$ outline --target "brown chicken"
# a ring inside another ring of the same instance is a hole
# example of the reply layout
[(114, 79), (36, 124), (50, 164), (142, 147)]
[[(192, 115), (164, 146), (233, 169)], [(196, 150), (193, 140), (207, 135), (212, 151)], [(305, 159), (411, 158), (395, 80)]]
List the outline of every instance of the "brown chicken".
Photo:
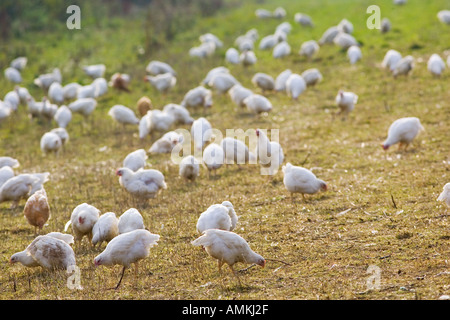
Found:
[(146, 96), (144, 96), (140, 98), (137, 103), (137, 109), (141, 117), (146, 115), (148, 111), (152, 109), (152, 103), (150, 99)]
[(129, 76), (127, 74), (115, 73), (111, 78), (109, 85), (114, 88), (120, 90), (127, 92), (129, 92), (131, 91), (128, 87), (130, 80)]
[(29, 197), (25, 205), (24, 210), (24, 215), (27, 220), (29, 224), (35, 227), (35, 234), (40, 233), (40, 232), (44, 225), (50, 217), (50, 209), (48, 201), (46, 192), (44, 188), (42, 188), (34, 193), (33, 195)]

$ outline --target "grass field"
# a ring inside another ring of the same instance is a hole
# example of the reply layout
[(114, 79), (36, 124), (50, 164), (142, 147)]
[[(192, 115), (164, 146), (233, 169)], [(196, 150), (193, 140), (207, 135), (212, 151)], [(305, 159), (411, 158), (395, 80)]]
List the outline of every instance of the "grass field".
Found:
[[(216, 179), (209, 179), (204, 168), (195, 183), (186, 183), (178, 175), (178, 166), (172, 163), (169, 155), (150, 155), (147, 163), (164, 174), (168, 188), (146, 206), (139, 207), (148, 230), (161, 236), (159, 243), (140, 264), (139, 275), (135, 280), (133, 269), (127, 270), (119, 290), (104, 290), (115, 287), (122, 267), (95, 267), (92, 260), (105, 247), (93, 249), (84, 239), (81, 247), (74, 248), (84, 290), (71, 290), (66, 286), (68, 275), (64, 272), (48, 272), (7, 263), (11, 255), (24, 249), (34, 238), (34, 230), (23, 216), (24, 199), (15, 210), (6, 202), (0, 204), (0, 299), (335, 299), (436, 299), (450, 292), (450, 248), (449, 209), (435, 200), (450, 177), (450, 74), (448, 67), (440, 78), (433, 77), (425, 67), (430, 54), (437, 53), (446, 59), (450, 52), (450, 29), (436, 18), (437, 11), (450, 8), (449, 0), (409, 0), (405, 6), (394, 6), (391, 1), (342, 0), (290, 1), (262, 1), (228, 1), (226, 7), (214, 16), (198, 20), (192, 28), (179, 32), (173, 41), (157, 49), (139, 53), (146, 43), (142, 20), (114, 19), (107, 26), (83, 25), (81, 30), (47, 33), (36, 32), (1, 43), (0, 64), (3, 71), (12, 59), (20, 55), (28, 56), (28, 65), (22, 74), (25, 86), (38, 101), (44, 93), (32, 83), (35, 77), (56, 67), (61, 68), (64, 84), (75, 81), (85, 85), (91, 82), (80, 67), (87, 64), (105, 63), (107, 78), (117, 71), (132, 75), (131, 94), (112, 90), (98, 99), (98, 106), (85, 125), (81, 116), (75, 115), (67, 128), (71, 139), (59, 157), (42, 154), (39, 146), (40, 136), (57, 125), (29, 121), (25, 105), (0, 125), (0, 156), (16, 157), (22, 165), (15, 172), (50, 172), (50, 181), (45, 184), (52, 215), (42, 232), (62, 231), (74, 208), (85, 201), (103, 212), (112, 211), (119, 215), (137, 203), (120, 187), (115, 171), (128, 153), (140, 148), (149, 149), (156, 136), (139, 141), (137, 128), (129, 127), (124, 131), (106, 114), (111, 106), (121, 104), (135, 108), (137, 100), (145, 94), (152, 99), (154, 107), (160, 109), (167, 103), (180, 103), (185, 93), (198, 85), (211, 68), (224, 64), (244, 86), (254, 89), (250, 78), (257, 72), (266, 72), (274, 77), (287, 68), (299, 73), (315, 66), (325, 78), (316, 87), (307, 89), (295, 102), (282, 93), (266, 93), (274, 108), (267, 116), (257, 117), (235, 107), (227, 95), (213, 94), (213, 108), (207, 111), (190, 110), (194, 119), (204, 115), (214, 127), (224, 132), (228, 128), (257, 129), (280, 129), (280, 140), (287, 162), (309, 168), (328, 184), (328, 190), (309, 197), (305, 202), (299, 194), (293, 203), (284, 186), (281, 169), (272, 179), (260, 174), (257, 165), (221, 167)], [(241, 273), (241, 287), (226, 267), (220, 275), (215, 260), (190, 242), (199, 236), (195, 228), (199, 215), (211, 205), (226, 200), (232, 201), (239, 218), (236, 232), (246, 239), (254, 250), (269, 260), (264, 269), (255, 267)], [(224, 54), (238, 36), (253, 28), (258, 30), (260, 38), (273, 32), (282, 21), (289, 21), (293, 27), (287, 39), (293, 50), (290, 56), (275, 61), (269, 51), (254, 50), (259, 62), (248, 68), (225, 64)], [(350, 20), (355, 27), (354, 36), (362, 45), (363, 59), (355, 65), (349, 65), (345, 52), (335, 46), (323, 46), (311, 61), (298, 55), (301, 42), (320, 38), (325, 30), (344, 18)], [(405, 116), (419, 116), (425, 129), (405, 153), (392, 148), (385, 152), (380, 146), (392, 121)], [(176, 86), (164, 96), (142, 80), (150, 60), (160, 60), (171, 64), (178, 74)], [(379, 66), (385, 54), (391, 48), (416, 59), (412, 75), (395, 79)], [(207, 32), (215, 33), (224, 43), (224, 47), (205, 60), (189, 58), (188, 49), (199, 44), (198, 36)], [(339, 89), (354, 91), (359, 97), (356, 107), (347, 120), (332, 119), (337, 109), (334, 100)], [(393, 27), (388, 34), (366, 28), (367, 6), (380, 5), (382, 17), (389, 17)], [(282, 5), (288, 13), (285, 19), (258, 20), (253, 12), (258, 8), (274, 9)], [(371, 264), (381, 269), (381, 288), (367, 291), (368, 268)], [(293, 20), (295, 12), (306, 12), (314, 21), (315, 28), (300, 27)], [(13, 85), (0, 76), (0, 97), (13, 89)]]

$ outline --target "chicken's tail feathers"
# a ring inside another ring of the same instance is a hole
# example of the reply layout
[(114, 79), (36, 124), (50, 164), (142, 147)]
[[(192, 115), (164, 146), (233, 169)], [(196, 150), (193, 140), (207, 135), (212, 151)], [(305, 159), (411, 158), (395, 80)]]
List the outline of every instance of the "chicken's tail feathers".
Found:
[(64, 231), (64, 232), (68, 232), (67, 231), (71, 224), (71, 220), (70, 220), (65, 224)]

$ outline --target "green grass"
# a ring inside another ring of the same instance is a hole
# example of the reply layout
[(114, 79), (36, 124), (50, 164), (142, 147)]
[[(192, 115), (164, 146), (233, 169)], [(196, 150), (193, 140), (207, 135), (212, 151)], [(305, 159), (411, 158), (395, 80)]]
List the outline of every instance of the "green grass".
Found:
[[(449, 178), (450, 162), (449, 124), (450, 76), (448, 68), (440, 79), (434, 78), (426, 69), (426, 62), (431, 53), (448, 54), (450, 39), (449, 27), (437, 21), (437, 11), (450, 7), (446, 0), (427, 1), (411, 0), (404, 6), (394, 6), (391, 1), (320, 0), (303, 3), (292, 1), (266, 1), (262, 3), (229, 1), (228, 6), (213, 17), (198, 20), (192, 29), (181, 31), (172, 42), (159, 49), (138, 54), (138, 48), (146, 46), (142, 20), (115, 20), (103, 27), (87, 24), (80, 30), (49, 33), (34, 33), (1, 44), (0, 66), (4, 69), (15, 56), (25, 55), (29, 58), (23, 84), (38, 101), (44, 93), (32, 83), (36, 76), (55, 67), (61, 67), (64, 83), (75, 81), (85, 84), (90, 82), (79, 67), (85, 64), (105, 63), (108, 77), (115, 72), (131, 73), (131, 94), (111, 90), (98, 100), (98, 106), (84, 128), (81, 116), (75, 115), (68, 127), (70, 140), (60, 157), (43, 156), (39, 147), (40, 136), (56, 125), (29, 121), (24, 105), (8, 120), (0, 124), (0, 154), (16, 157), (22, 163), (17, 172), (50, 171), (50, 181), (45, 185), (53, 214), (42, 232), (62, 231), (74, 208), (85, 201), (104, 212), (112, 211), (119, 215), (136, 204), (120, 186), (114, 173), (127, 153), (139, 148), (149, 149), (155, 137), (139, 141), (136, 128), (128, 127), (125, 133), (107, 116), (108, 109), (118, 103), (134, 108), (141, 95), (149, 95), (156, 108), (181, 101), (185, 92), (198, 85), (210, 68), (225, 64), (224, 55), (237, 36), (255, 27), (261, 38), (270, 33), (284, 20), (258, 20), (253, 13), (260, 6), (271, 10), (283, 5), (294, 28), (288, 38), (293, 53), (284, 59), (274, 60), (270, 52), (256, 50), (257, 64), (247, 69), (226, 65), (243, 85), (253, 89), (250, 79), (255, 72), (266, 72), (275, 77), (287, 68), (299, 73), (316, 66), (324, 76), (323, 82), (303, 93), (296, 103), (281, 93), (267, 93), (275, 109), (265, 117), (254, 117), (235, 107), (227, 96), (214, 95), (214, 107), (205, 113), (200, 110), (191, 110), (193, 117), (206, 116), (213, 126), (223, 132), (228, 128), (278, 128), (287, 161), (313, 169), (316, 175), (328, 183), (329, 191), (312, 196), (305, 202), (298, 195), (293, 203), (283, 184), (281, 170), (272, 180), (260, 175), (256, 165), (239, 170), (234, 166), (220, 168), (218, 179), (209, 180), (204, 169), (195, 184), (187, 184), (178, 177), (178, 168), (167, 155), (149, 156), (148, 163), (165, 175), (168, 189), (140, 210), (149, 231), (162, 235), (159, 243), (140, 264), (139, 277), (135, 281), (132, 269), (128, 270), (119, 290), (103, 290), (116, 284), (122, 267), (94, 267), (93, 259), (102, 249), (92, 249), (86, 241), (75, 249), (83, 290), (73, 291), (66, 287), (67, 274), (46, 272), (6, 263), (12, 254), (25, 248), (34, 238), (34, 228), (28, 225), (22, 214), (24, 201), (14, 210), (9, 203), (0, 203), (0, 299), (354, 299), (435, 299), (450, 292), (448, 271), (449, 239), (448, 210), (436, 198)], [(217, 271), (216, 262), (200, 249), (189, 244), (198, 236), (195, 227), (199, 214), (211, 205), (226, 200), (233, 202), (239, 218), (236, 232), (248, 240), (252, 248), (266, 258), (287, 262), (268, 261), (265, 269), (253, 267), (241, 275), (242, 287), (225, 267), (221, 276)], [(351, 67), (343, 51), (333, 46), (324, 46), (311, 62), (297, 54), (302, 41), (319, 38), (326, 29), (345, 17), (355, 26), (354, 36), (362, 43), (363, 60)], [(406, 152), (399, 152), (394, 148), (385, 153), (380, 147), (391, 121), (404, 116), (418, 116), (426, 129)], [(147, 63), (152, 60), (167, 61), (178, 73), (177, 86), (164, 96), (142, 81)], [(395, 79), (379, 67), (385, 53), (390, 48), (423, 60), (409, 77)], [(204, 61), (188, 57), (188, 49), (199, 44), (198, 36), (207, 31), (216, 34), (226, 45)], [(351, 90), (359, 95), (358, 105), (347, 121), (331, 120), (335, 110), (334, 99), (339, 89)], [(366, 28), (366, 7), (378, 3), (382, 14), (391, 20), (393, 28), (387, 35)], [(367, 269), (370, 264), (381, 267), (381, 290), (366, 291)], [(305, 12), (313, 18), (316, 27), (310, 29), (297, 26), (292, 18), (296, 12)], [(0, 97), (13, 88), (2, 76)]]

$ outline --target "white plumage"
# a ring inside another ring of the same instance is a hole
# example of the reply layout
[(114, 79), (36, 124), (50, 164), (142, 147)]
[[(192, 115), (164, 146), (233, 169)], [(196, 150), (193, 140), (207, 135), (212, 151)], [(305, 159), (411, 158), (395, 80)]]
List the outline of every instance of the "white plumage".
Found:
[(270, 141), (266, 134), (266, 130), (256, 129), (257, 143), (255, 153), (262, 170), (260, 174), (267, 175), (272, 175), (276, 174), (279, 168), (284, 160), (284, 155), (283, 150), (281, 146), (278, 142), (274, 141)]
[(437, 16), (440, 21), (445, 24), (450, 25), (450, 10), (442, 10), (438, 12)]
[(432, 74), (436, 76), (440, 76), (444, 70), (445, 68), (445, 63), (443, 59), (437, 54), (432, 54), (427, 63), (427, 68)]
[(256, 9), (255, 12), (256, 17), (260, 18), (261, 19), (271, 18), (273, 13), (268, 10), (264, 9)]
[(14, 90), (7, 92), (4, 97), (3, 102), (9, 106), (12, 110), (17, 111), (17, 109), (19, 105), (21, 100), (17, 91), (19, 90), (15, 89)]
[(209, 83), (214, 76), (220, 73), (230, 74), (229, 73), (229, 69), (223, 66), (218, 66), (220, 67), (216, 67), (210, 70), (202, 81), (202, 84), (207, 85), (209, 85)]
[(115, 288), (116, 290), (118, 288), (122, 280), (126, 268), (130, 267), (131, 263), (135, 263), (137, 273), (138, 263), (139, 261), (149, 256), (150, 252), (149, 253), (150, 248), (157, 244), (157, 240), (161, 239), (159, 235), (153, 234), (146, 230), (139, 229), (119, 235), (112, 239), (108, 244), (103, 252), (94, 258), (94, 262), (95, 266), (103, 265), (107, 266), (118, 265), (122, 265), (123, 267), (121, 278)]
[(213, 171), (215, 175), (216, 170), (220, 168), (224, 163), (224, 152), (223, 148), (219, 145), (215, 143), (210, 143), (203, 151), (203, 162), (206, 166), (208, 170), (208, 174), (211, 171)]
[(96, 86), (92, 83), (88, 85), (80, 86), (77, 90), (76, 99), (92, 98), (96, 98)]
[(285, 92), (286, 90), (286, 82), (289, 77), (292, 73), (293, 72), (289, 69), (286, 69), (277, 76), (275, 80), (275, 91), (281, 92)]
[(269, 91), (274, 90), (275, 84), (273, 77), (268, 74), (260, 72), (258, 72), (252, 77), (251, 81), (255, 87), (261, 88), (263, 92), (265, 91)]
[(241, 53), (239, 58), (242, 65), (246, 67), (254, 64), (257, 62), (257, 58), (253, 50), (246, 50)]
[(313, 86), (322, 81), (323, 77), (319, 70), (315, 68), (311, 68), (304, 71), (301, 75), (301, 76), (304, 80), (307, 86)]
[(190, 155), (188, 155), (182, 159), (179, 165), (179, 176), (187, 180), (194, 181), (195, 181), (199, 174), (199, 170), (200, 168), (199, 163), (195, 158), (194, 156)]
[(272, 109), (272, 105), (270, 101), (265, 97), (259, 94), (252, 94), (247, 97), (243, 100), (243, 104), (247, 107), (247, 109), (251, 112), (259, 114), (265, 112), (270, 112)]
[(18, 168), (20, 165), (19, 161), (17, 159), (7, 156), (0, 156), (0, 168), (7, 166), (13, 168)]
[(118, 220), (114, 212), (108, 212), (103, 214), (102, 214), (94, 225), (92, 229), (92, 243), (95, 247), (99, 243), (99, 247), (103, 242), (108, 242), (110, 241), (119, 234)]
[(223, 150), (224, 154), (224, 164), (235, 164), (239, 165), (249, 163), (249, 161), (255, 161), (256, 159), (255, 154), (251, 153), (245, 143), (237, 139), (229, 137), (225, 137), (221, 142), (221, 146)]
[(81, 98), (83, 99), (78, 99), (68, 105), (68, 107), (71, 111), (73, 113), (78, 113), (84, 116), (85, 117), (89, 116), (95, 109), (97, 105), (97, 101), (93, 98)]
[(115, 173), (120, 177), (119, 180), (120, 184), (124, 187), (126, 191), (133, 195), (135, 197), (140, 199), (147, 200), (151, 198), (155, 198), (159, 190), (167, 188), (166, 184), (164, 180), (164, 175), (159, 171), (154, 169), (150, 169), (146, 170), (142, 169), (135, 172), (128, 168), (122, 167)]
[(73, 209), (70, 220), (65, 224), (64, 232), (66, 232), (71, 225), (72, 229), (72, 232), (74, 236), (74, 240), (80, 243), (83, 237), (87, 236), (89, 242), (93, 241), (92, 240), (92, 231), (93, 227), (99, 218), (100, 210), (93, 206), (86, 203), (82, 203)]
[(132, 170), (132, 171), (136, 171), (145, 167), (146, 163), (146, 161), (148, 157), (144, 149), (137, 149), (126, 156), (123, 161), (123, 167), (126, 167)]
[(244, 99), (253, 94), (253, 93), (250, 89), (246, 88), (239, 84), (235, 84), (228, 92), (228, 93), (230, 97), (234, 104), (244, 109), (245, 105), (244, 102), (243, 104)]
[(338, 35), (339, 31), (337, 27), (338, 26), (332, 26), (325, 31), (319, 41), (319, 45), (330, 44), (332, 44), (335, 37)]
[(294, 21), (299, 24), (303, 26), (306, 26), (313, 27), (314, 25), (312, 20), (311, 17), (306, 14), (302, 13), (295, 13), (294, 17)]
[(59, 135), (53, 132), (46, 132), (41, 138), (40, 143), (40, 147), (43, 153), (47, 154), (53, 152), (57, 154), (59, 150), (60, 150), (62, 146), (62, 143), (61, 139)]
[(155, 88), (159, 91), (162, 92), (166, 92), (173, 87), (174, 87), (177, 81), (176, 77), (172, 74), (173, 73), (167, 72), (169, 73), (159, 74), (155, 76), (146, 76), (145, 79), (147, 81)]
[(397, 51), (393, 49), (389, 49), (385, 55), (381, 65), (384, 68), (388, 69), (392, 72), (395, 68), (398, 62), (402, 59), (402, 55)]
[(133, 110), (123, 105), (115, 105), (108, 110), (108, 115), (114, 120), (119, 123), (124, 125), (129, 124), (135, 125), (139, 124), (139, 120), (136, 116)]
[(16, 206), (22, 198), (28, 197), (32, 195), (38, 190), (42, 189), (44, 183), (48, 181), (49, 172), (43, 172), (45, 173), (40, 173), (20, 174), (16, 176), (12, 177), (4, 182), (0, 189), (0, 203), (6, 201), (13, 201), (12, 207)]
[(38, 77), (34, 79), (34, 84), (46, 91), (48, 90), (50, 86), (53, 82), (57, 82), (61, 83), (62, 82), (62, 78), (61, 73), (59, 68), (54, 68), (52, 72), (50, 73), (42, 74), (38, 76)]
[(62, 104), (64, 100), (64, 95), (63, 88), (61, 84), (57, 82), (53, 82), (50, 86), (48, 92), (48, 96), (51, 102), (58, 104)]
[(300, 48), (299, 53), (301, 56), (305, 56), (308, 58), (312, 58), (318, 52), (320, 48), (318, 44), (315, 40), (308, 40), (310, 41), (303, 42)]
[(17, 84), (22, 82), (22, 77), (20, 71), (17, 70), (17, 69), (10, 67), (9, 67), (4, 70), (4, 74), (6, 78), (9, 81)]
[(387, 139), (383, 142), (382, 146), (385, 151), (391, 146), (395, 144), (400, 143), (399, 148), (403, 145), (405, 145), (405, 151), (408, 146), (418, 134), (418, 133), (424, 129), (420, 121), (417, 117), (406, 117), (395, 120), (390, 126), (388, 130), (388, 135)]
[(198, 87), (192, 89), (188, 91), (185, 95), (181, 104), (183, 106), (186, 108), (190, 108), (201, 107), (208, 108), (212, 107), (213, 102), (212, 99), (212, 94), (211, 90), (207, 89), (206, 88), (202, 86), (198, 86)]
[(410, 55), (407, 56), (399, 60), (397, 64), (395, 66), (393, 72), (394, 77), (398, 76), (399, 75), (407, 75), (411, 72), (414, 67), (414, 58)]
[(212, 126), (209, 121), (205, 118), (204, 117), (200, 117), (193, 122), (191, 128), (191, 137), (193, 141), (195, 150), (202, 150), (204, 145), (209, 141), (210, 141), (212, 133)]
[(442, 201), (448, 206), (446, 207), (450, 207), (450, 183), (446, 183), (446, 184), (443, 188), (443, 190), (437, 199), (437, 201)]
[(355, 38), (351, 35), (347, 33), (343, 32), (339, 32), (335, 37), (333, 40), (333, 43), (343, 49), (347, 49), (352, 46), (356, 46), (359, 44), (358, 43)]
[(233, 64), (238, 64), (240, 63), (239, 58), (239, 53), (237, 49), (233, 48), (228, 48), (225, 54), (225, 60), (230, 63)]
[(171, 153), (173, 149), (177, 144), (182, 143), (184, 139), (183, 135), (178, 133), (175, 131), (170, 131), (166, 133), (161, 137), (161, 138), (154, 142), (148, 151), (150, 153)]
[(13, 177), (15, 176), (15, 174), (12, 168), (8, 166), (2, 166), (4, 167), (0, 167), (0, 187), (8, 180)]
[(208, 85), (214, 89), (218, 92), (222, 94), (226, 93), (231, 87), (238, 83), (238, 82), (231, 74), (227, 73), (218, 73), (214, 75), (213, 75), (211, 79), (208, 84)]
[(293, 73), (287, 78), (286, 83), (286, 92), (288, 96), (295, 100), (297, 100), (300, 95), (306, 90), (307, 86), (306, 82), (305, 81), (301, 75), (294, 73)]
[(358, 100), (358, 95), (352, 92), (348, 92), (341, 90), (339, 90), (335, 100), (336, 104), (340, 110), (338, 114), (343, 114), (345, 118), (352, 110), (353, 110)]
[(362, 55), (361, 50), (358, 46), (354, 45), (353, 45), (349, 47), (347, 51), (347, 56), (349, 60), (350, 64), (354, 64), (362, 58)]
[(301, 193), (304, 198), (304, 194), (312, 194), (316, 193), (321, 190), (326, 191), (327, 189), (327, 184), (322, 180), (317, 178), (314, 173), (307, 169), (302, 167), (297, 166), (293, 166), (291, 163), (287, 163), (282, 169), (284, 175), (283, 182), (286, 188), (291, 194), (296, 193)]
[(62, 89), (63, 91), (63, 96), (65, 100), (72, 100), (76, 98), (77, 97), (77, 93), (79, 89), (82, 86), (78, 83), (74, 82), (66, 84)]
[(26, 67), (28, 59), (26, 58), (28, 57), (18, 57), (14, 59), (13, 59), (10, 64), (10, 67), (14, 68), (20, 71), (21, 71)]
[(176, 73), (172, 67), (168, 64), (164, 62), (154, 60), (150, 62), (149, 63), (146, 68), (146, 71), (152, 75), (164, 74), (165, 73), (170, 73), (176, 77)]
[(61, 127), (59, 127), (51, 130), (50, 132), (57, 134), (60, 138), (61, 139), (62, 147), (69, 141), (69, 135), (66, 129)]
[(278, 43), (279, 42), (277, 37), (273, 34), (272, 34), (264, 37), (260, 40), (258, 48), (261, 50), (266, 50), (271, 49), (277, 45)]
[(121, 234), (133, 231), (139, 229), (145, 229), (144, 221), (142, 216), (138, 210), (134, 208), (131, 208), (127, 210), (119, 217), (118, 222), (118, 230), (119, 234)]
[(230, 231), (234, 230), (238, 221), (238, 217), (231, 202), (225, 201), (220, 204), (216, 204), (212, 205), (205, 211), (201, 214), (197, 222), (196, 229), (201, 234), (208, 229), (218, 229)]
[(65, 242), (64, 241), (49, 235), (42, 235), (35, 238), (31, 243), (24, 251), (16, 253), (10, 257), (10, 263), (14, 263), (19, 262), (27, 267), (35, 267), (40, 266), (43, 268), (51, 270), (60, 269), (66, 269), (70, 266), (76, 266), (76, 261), (74, 252), (70, 245)]
[(70, 109), (65, 105), (63, 105), (59, 107), (54, 116), (54, 119), (60, 128), (66, 128), (67, 126), (70, 122), (72, 118), (72, 113)]
[(288, 56), (291, 52), (291, 48), (288, 42), (286, 41), (280, 41), (273, 49), (272, 54), (273, 58), (277, 59), (282, 58)]
[(341, 32), (347, 33), (348, 34), (352, 34), (354, 29), (353, 25), (350, 21), (346, 19), (342, 19), (337, 26), (338, 30)]
[(218, 268), (220, 273), (221, 268), (224, 263), (228, 264), (234, 275), (240, 280), (232, 266), (239, 262), (249, 264), (257, 264), (264, 268), (266, 260), (263, 257), (252, 250), (245, 239), (233, 232), (219, 229), (209, 229), (204, 231), (203, 235), (191, 242), (195, 246), (202, 246), (211, 257), (218, 260)]
[(85, 74), (94, 79), (98, 78), (103, 77), (104, 73), (105, 73), (106, 67), (104, 64), (94, 64), (96, 65), (91, 65), (85, 66), (82, 68), (85, 73)]

